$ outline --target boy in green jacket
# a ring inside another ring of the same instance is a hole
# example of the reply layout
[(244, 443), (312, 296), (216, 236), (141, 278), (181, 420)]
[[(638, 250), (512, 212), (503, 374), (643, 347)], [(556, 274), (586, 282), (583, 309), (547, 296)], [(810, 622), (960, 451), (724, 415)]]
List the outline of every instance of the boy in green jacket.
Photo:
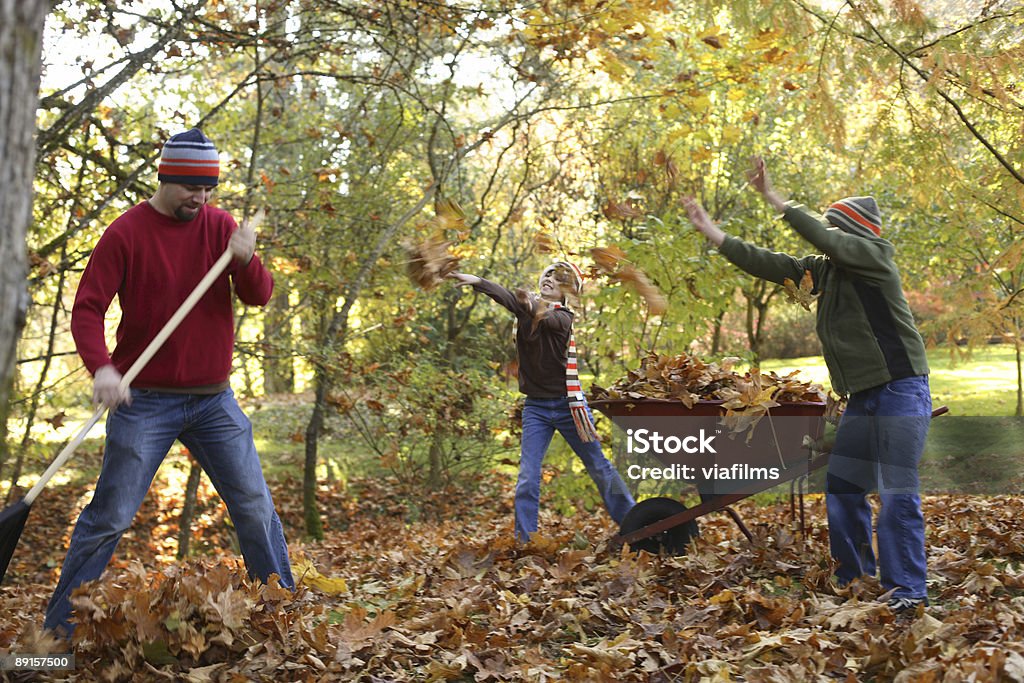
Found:
[(893, 611), (903, 611), (927, 602), (924, 521), (918, 493), (918, 466), (930, 422), (931, 404), (925, 348), (903, 293), (892, 244), (881, 237), (881, 216), (872, 197), (849, 197), (831, 204), (823, 220), (802, 206), (784, 200), (772, 187), (763, 159), (756, 158), (748, 181), (795, 231), (822, 253), (799, 258), (757, 247), (722, 231), (692, 197), (683, 200), (691, 222), (733, 263), (752, 275), (782, 284), (787, 277), (797, 283), (809, 270), (817, 300), (817, 331), (834, 390), (849, 397), (829, 461), (826, 495), (832, 557), (838, 562), (837, 579), (844, 585), (861, 575), (875, 575), (876, 563), (872, 543), (872, 513), (865, 494), (877, 489), (882, 503), (877, 525), (879, 577)]

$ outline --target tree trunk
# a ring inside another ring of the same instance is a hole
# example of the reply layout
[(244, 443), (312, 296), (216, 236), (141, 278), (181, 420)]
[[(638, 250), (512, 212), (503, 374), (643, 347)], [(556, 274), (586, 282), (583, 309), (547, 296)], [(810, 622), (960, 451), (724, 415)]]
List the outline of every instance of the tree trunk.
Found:
[(756, 367), (759, 363), (760, 357), (760, 347), (759, 340), (756, 333), (755, 312), (757, 307), (753, 293), (748, 293), (746, 297), (746, 320), (745, 329), (748, 342), (748, 348), (752, 356), (751, 364)]
[(313, 408), (305, 433), (305, 455), (303, 485), (303, 506), (306, 535), (313, 540), (323, 540), (323, 527), (316, 496), (317, 480), (316, 468), (318, 460), (318, 443), (323, 424), (326, 404), (325, 399), (328, 392), (328, 371), (322, 366), (318, 366), (315, 373), (315, 395)]
[(713, 326), (711, 350), (711, 357), (717, 357), (721, 351), (722, 334), (724, 319), (726, 311), (722, 310), (715, 318)]
[(1024, 417), (1024, 376), (1022, 376), (1022, 351), (1021, 328), (1020, 324), (1016, 324), (1014, 332), (1015, 342), (1015, 355), (1017, 374), (1017, 400), (1015, 416), (1020, 417)]
[(446, 433), (439, 423), (432, 437), (428, 453), (428, 468), (427, 484), (433, 491), (442, 484), (443, 476), (446, 469), (444, 461), (444, 441)]
[(756, 341), (757, 352), (756, 357), (759, 362), (764, 340), (764, 328), (767, 317), (767, 313), (769, 306), (769, 300), (765, 298), (761, 298), (756, 304), (757, 317), (754, 334)]
[(43, 0), (0, 0), (0, 121), (4, 122), (0, 134), (0, 270), (0, 461), (7, 460), (6, 427), (17, 342), (25, 322), (28, 300), (26, 283), (27, 261), (25, 238), (31, 219), (35, 157), (34, 140), (40, 71), (41, 44), (45, 18), (51, 4)]
[(192, 460), (187, 482), (182, 512), (180, 517), (177, 558), (182, 559), (186, 558), (190, 552), (191, 528), (195, 513), (198, 489), (202, 473), (202, 469), (196, 461)]
[[(273, 297), (263, 309), (263, 343), (261, 347), (261, 362), (263, 374), (263, 394), (292, 393), (294, 386), (294, 374), (290, 355), (282, 355), (280, 348), (291, 349), (289, 293), (283, 278), (275, 278)], [(269, 95), (262, 79), (256, 82), (256, 108), (251, 145), (251, 155), (246, 182), (248, 189), (246, 204), (247, 215), (257, 186), (256, 170), (275, 164), (275, 150), (273, 144), (265, 146), (261, 143), (264, 124), (265, 101)], [(274, 40), (283, 40), (288, 17), (286, 3), (273, 3), (265, 9), (268, 35)], [(275, 60), (273, 50), (267, 57), (267, 63), (262, 62), (262, 53), (257, 51), (254, 69), (258, 73), (270, 64), (274, 70), (287, 66)], [(279, 105), (293, 96), (295, 85), (290, 82), (285, 86), (274, 84), (273, 91)], [(271, 221), (273, 233), (264, 236), (263, 243), (268, 247), (263, 253), (266, 262), (270, 263), (270, 247), (277, 243), (278, 229), (275, 221)]]
[[(436, 423), (428, 453), (428, 462), (429, 466), (427, 480), (428, 484), (433, 490), (440, 486), (444, 477), (447, 473), (444, 456), (444, 443), (448, 434), (447, 421), (444, 415), (446, 407), (439, 405), (435, 409)], [(448, 294), (445, 298), (446, 308), (445, 312), (446, 330), (446, 336), (443, 356), (446, 369), (454, 367), (457, 352), (456, 343), (462, 329), (458, 319), (456, 303), (458, 299), (450, 289)]]
[(291, 344), (290, 337), (291, 332), (289, 294), (282, 282), (275, 282), (276, 292), (264, 309), (264, 354), (262, 358), (265, 394), (290, 393), (294, 392), (294, 369), (290, 353)]
[(323, 539), (322, 523), (316, 497), (318, 449), (318, 441), (322, 431), (326, 408), (326, 397), (329, 393), (331, 380), (327, 359), (344, 349), (347, 336), (350, 312), (368, 279), (371, 270), (396, 233), (432, 199), (437, 187), (435, 182), (424, 193), (419, 202), (379, 235), (373, 249), (364, 257), (357, 275), (351, 283), (340, 310), (335, 309), (333, 315), (328, 308), (329, 323), (323, 328), (322, 345), (323, 361), (314, 361), (314, 404), (305, 434), (305, 452), (303, 494), (303, 507), (307, 534), (311, 539)]
[[(67, 269), (61, 269), (56, 286), (48, 333), (47, 346), (38, 380), (29, 399), (29, 405), (24, 418), (25, 423), (18, 452), (10, 478), (11, 485), (8, 491), (5, 504), (14, 490), (21, 476), (26, 455), (33, 442), (31, 435), (33, 426), (44, 394), (48, 375), (53, 359), (59, 325), (59, 319), (63, 309), (62, 297), (66, 281)], [(66, 248), (62, 248), (61, 259), (62, 264), (66, 256)], [(3, 471), (3, 462), (0, 460), (0, 471)]]
[(744, 290), (743, 293), (746, 300), (746, 331), (749, 349), (752, 355), (752, 364), (755, 368), (759, 365), (765, 331), (764, 327), (771, 300), (780, 288), (766, 280), (758, 279), (753, 285), (750, 291)]

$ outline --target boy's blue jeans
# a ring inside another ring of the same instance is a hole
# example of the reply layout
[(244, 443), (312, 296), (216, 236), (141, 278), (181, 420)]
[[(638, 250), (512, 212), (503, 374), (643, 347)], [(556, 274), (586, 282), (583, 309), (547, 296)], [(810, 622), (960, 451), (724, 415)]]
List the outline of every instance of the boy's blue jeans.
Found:
[(832, 557), (840, 563), (835, 573), (840, 583), (845, 584), (862, 575), (875, 576), (876, 560), (872, 545), (872, 512), (865, 494), (871, 491), (879, 492), (881, 507), (877, 522), (878, 565), (882, 587), (896, 598), (926, 598), (926, 567), (925, 526), (919, 498), (918, 468), (929, 426), (932, 407), (927, 375), (896, 380), (851, 395), (837, 432), (835, 445), (829, 459), (826, 499)]
[(515, 491), (515, 539), (526, 542), (537, 529), (542, 463), (555, 431), (559, 431), (582, 462), (598, 489), (610, 516), (619, 524), (635, 503), (620, 475), (604, 455), (599, 442), (582, 442), (569, 409), (568, 398), (550, 399), (527, 398), (523, 409), (520, 469)]
[(128, 529), (151, 484), (157, 470), (176, 438), (182, 442), (207, 474), (228, 509), (250, 577), (266, 581), (271, 574), (279, 574), (281, 585), (294, 588), (286, 542), (254, 445), (251, 424), (238, 405), (230, 389), (215, 395), (176, 394), (132, 389), (132, 404), (120, 406), (107, 417), (107, 435), (101, 472), (91, 501), (83, 510), (74, 529), (58, 583), (47, 608), (44, 626), (52, 630), (63, 629), (68, 636), (72, 633), (70, 593), (82, 583), (99, 578), (109, 562), (123, 533)]

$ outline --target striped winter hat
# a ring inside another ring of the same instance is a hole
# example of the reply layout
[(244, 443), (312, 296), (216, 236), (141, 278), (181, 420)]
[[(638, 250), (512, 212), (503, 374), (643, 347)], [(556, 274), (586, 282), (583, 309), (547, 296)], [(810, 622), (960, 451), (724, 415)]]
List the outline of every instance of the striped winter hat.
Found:
[(867, 196), (865, 197), (847, 197), (832, 204), (825, 213), (826, 220), (831, 224), (848, 233), (868, 237), (881, 235), (881, 215), (874, 197)]
[(158, 181), (178, 184), (216, 186), (219, 179), (219, 155), (214, 145), (197, 127), (173, 136), (164, 144), (158, 168)]

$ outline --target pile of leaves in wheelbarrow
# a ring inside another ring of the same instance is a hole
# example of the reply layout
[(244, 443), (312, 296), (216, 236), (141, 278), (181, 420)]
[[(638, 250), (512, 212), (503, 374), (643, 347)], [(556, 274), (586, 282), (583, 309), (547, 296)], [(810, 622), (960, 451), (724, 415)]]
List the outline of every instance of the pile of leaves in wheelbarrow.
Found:
[(721, 362), (709, 362), (685, 353), (673, 356), (660, 355), (652, 352), (642, 360), (639, 369), (630, 371), (608, 389), (593, 384), (590, 399), (595, 400), (610, 399), (678, 401), (691, 409), (699, 401), (719, 401), (726, 411), (725, 424), (734, 432), (752, 431), (753, 425), (773, 408), (785, 403), (821, 403), (826, 405), (825, 419), (833, 419), (841, 413), (842, 404), (820, 385), (799, 379), (797, 370), (782, 377), (773, 371), (762, 373), (755, 369), (742, 374), (733, 369), (742, 360), (735, 357), (724, 358)]

